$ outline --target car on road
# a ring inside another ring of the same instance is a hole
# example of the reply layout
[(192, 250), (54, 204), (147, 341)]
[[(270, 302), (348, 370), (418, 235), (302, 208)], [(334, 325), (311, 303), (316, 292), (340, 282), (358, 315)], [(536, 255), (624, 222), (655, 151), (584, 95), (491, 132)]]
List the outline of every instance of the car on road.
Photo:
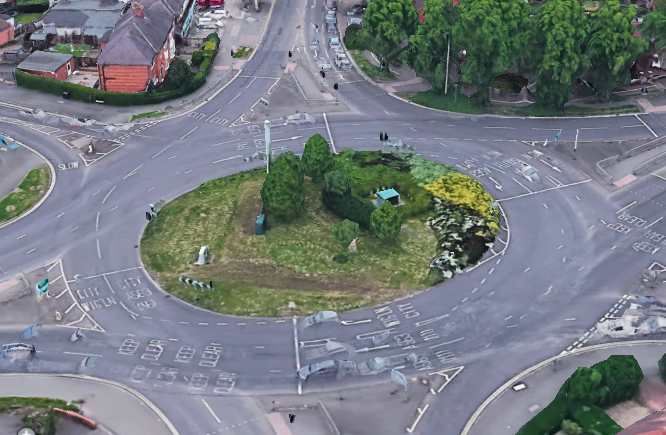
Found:
[(332, 37), (328, 39), (329, 44), (328, 44), (330, 49), (334, 49), (338, 47), (341, 47), (340, 39), (337, 37)]
[(330, 33), (337, 33), (338, 31), (337, 25), (334, 23), (327, 23), (327, 32)]
[(330, 375), (338, 373), (338, 366), (337, 361), (331, 360), (327, 360), (321, 362), (307, 365), (299, 369), (296, 375), (296, 378), (306, 382), (310, 376), (314, 374)]
[(3, 52), (3, 58), (7, 60), (23, 60), (27, 59), (30, 55), (30, 53), (21, 49), (8, 49)]
[(512, 389), (515, 391), (520, 391), (525, 389), (528, 388), (526, 384), (523, 382), (518, 382), (512, 386)]
[(533, 183), (535, 182), (539, 182), (540, 178), (536, 170), (531, 166), (525, 163), (521, 163), (521, 167), (516, 169), (516, 172), (520, 174), (529, 181)]
[(352, 16), (365, 11), (366, 9), (363, 5), (359, 4), (353, 6), (347, 11), (347, 15)]
[(359, 374), (364, 376), (371, 375), (375, 375), (386, 371), (391, 370), (391, 362), (390, 358), (386, 357), (376, 357), (366, 361), (362, 362), (357, 365)]
[(336, 312), (330, 311), (321, 311), (304, 319), (301, 323), (301, 328), (304, 329), (315, 324), (318, 324), (330, 322), (335, 322), (340, 323), (341, 321), (339, 316)]
[(14, 343), (12, 344), (6, 344), (2, 346), (0, 355), (2, 359), (17, 360), (32, 360), (36, 354), (36, 350), (34, 345), (21, 343)]

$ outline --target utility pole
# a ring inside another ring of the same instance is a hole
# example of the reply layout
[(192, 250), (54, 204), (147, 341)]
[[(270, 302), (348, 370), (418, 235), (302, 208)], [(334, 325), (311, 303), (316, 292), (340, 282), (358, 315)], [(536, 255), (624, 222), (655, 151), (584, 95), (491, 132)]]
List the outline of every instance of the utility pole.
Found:
[[(577, 148), (577, 144), (579, 131), (577, 128), (576, 138), (575, 139), (574, 149), (574, 153), (576, 152)], [(574, 154), (573, 158), (575, 161), (576, 159), (575, 154)]]
[(445, 78), (445, 95), (447, 95), (448, 89), (449, 66), (450, 52), (450, 37), (451, 35), (449, 34), (448, 42), (447, 57), (446, 77)]

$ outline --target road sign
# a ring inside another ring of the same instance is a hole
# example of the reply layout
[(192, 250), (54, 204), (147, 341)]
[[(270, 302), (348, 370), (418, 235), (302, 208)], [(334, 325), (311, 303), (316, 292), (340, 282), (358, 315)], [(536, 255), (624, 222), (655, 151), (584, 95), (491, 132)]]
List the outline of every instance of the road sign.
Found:
[(37, 283), (35, 287), (37, 300), (40, 302), (43, 300), (44, 296), (48, 296), (48, 279), (45, 279)]

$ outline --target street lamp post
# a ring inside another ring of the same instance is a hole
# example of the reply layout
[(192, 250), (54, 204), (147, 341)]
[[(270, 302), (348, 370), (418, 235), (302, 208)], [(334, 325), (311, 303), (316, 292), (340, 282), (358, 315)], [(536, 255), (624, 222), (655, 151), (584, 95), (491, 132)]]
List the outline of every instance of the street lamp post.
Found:
[(267, 169), (267, 175), (269, 172), (270, 163), (271, 151), (271, 141), (270, 134), (271, 124), (270, 120), (265, 120), (264, 124), (265, 132), (266, 151)]

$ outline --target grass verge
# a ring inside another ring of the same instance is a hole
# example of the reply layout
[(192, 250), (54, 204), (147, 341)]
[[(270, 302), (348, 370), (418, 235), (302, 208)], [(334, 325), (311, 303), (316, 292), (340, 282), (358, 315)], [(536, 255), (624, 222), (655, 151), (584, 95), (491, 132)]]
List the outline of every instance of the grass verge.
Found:
[(167, 113), (166, 111), (162, 110), (160, 111), (156, 111), (139, 114), (134, 115), (130, 118), (130, 122), (140, 119), (148, 118), (159, 117)]
[(19, 215), (27, 210), (35, 204), (42, 196), (45, 193), (50, 181), (50, 176), (47, 167), (42, 167), (30, 171), (18, 187), (0, 202), (0, 223), (9, 220)]
[(39, 18), (44, 14), (40, 13), (27, 13), (25, 14), (18, 14), (14, 17), (16, 22), (20, 22), (21, 24), (25, 25), (34, 20)]
[(57, 50), (51, 51), (64, 54), (71, 54), (75, 56), (75, 57), (79, 57), (83, 55), (86, 51), (90, 50), (90, 46), (83, 44), (71, 44), (75, 50), (72, 50), (70, 44), (57, 44)]
[(33, 420), (41, 424), (41, 433), (45, 435), (55, 435), (58, 428), (59, 414), (51, 412), (53, 408), (57, 408), (76, 412), (80, 412), (79, 407), (72, 403), (59, 399), (32, 397), (22, 397), (11, 396), (7, 397), (0, 397), (0, 414), (16, 414), (20, 415), (24, 427), (32, 427)]
[[(357, 251), (347, 253), (350, 262), (341, 264), (331, 260), (343, 250), (331, 237), (331, 225), (342, 221), (326, 208), (321, 199), (323, 184), (316, 184), (306, 177), (304, 184), (305, 204), (294, 222), (269, 229), (264, 236), (255, 236), (255, 220), (262, 208), (260, 190), (266, 177), (264, 168), (253, 170), (211, 181), (163, 206), (156, 221), (149, 223), (141, 243), (142, 260), (152, 275), (173, 295), (203, 308), (218, 312), (246, 316), (270, 316), (297, 315), (326, 310), (342, 312), (399, 297), (411, 290), (420, 289), (430, 285), (428, 261), (436, 254), (436, 238), (423, 219), (406, 220), (394, 244), (383, 243), (371, 233), (362, 231), (357, 238)], [(213, 281), (215, 290), (202, 292), (191, 289), (177, 280), (182, 274), (205, 282)], [(203, 266), (192, 266), (193, 258), (204, 244), (215, 257), (211, 263)], [(297, 310), (289, 311), (287, 307), (290, 301), (296, 302)]]
[(373, 80), (377, 82), (384, 82), (395, 81), (396, 77), (390, 72), (388, 68), (381, 69), (373, 64), (365, 58), (363, 50), (349, 50), (354, 59), (358, 66), (360, 66), (364, 73), (370, 77)]
[(243, 58), (247, 56), (252, 52), (252, 48), (246, 47), (242, 46), (244, 47), (239, 47), (234, 53), (233, 59), (234, 58)]
[(565, 107), (564, 111), (555, 110), (533, 104), (525, 107), (490, 106), (485, 108), (473, 97), (458, 94), (457, 99), (451, 94), (445, 95), (431, 91), (416, 93), (397, 93), (401, 97), (412, 101), (417, 104), (436, 109), (460, 113), (475, 114), (491, 114), (515, 116), (533, 116), (537, 117), (566, 116), (582, 116), (624, 113), (638, 113), (642, 110), (634, 105), (626, 105), (610, 107), (591, 107), (569, 106)]

